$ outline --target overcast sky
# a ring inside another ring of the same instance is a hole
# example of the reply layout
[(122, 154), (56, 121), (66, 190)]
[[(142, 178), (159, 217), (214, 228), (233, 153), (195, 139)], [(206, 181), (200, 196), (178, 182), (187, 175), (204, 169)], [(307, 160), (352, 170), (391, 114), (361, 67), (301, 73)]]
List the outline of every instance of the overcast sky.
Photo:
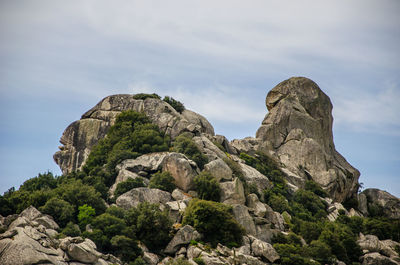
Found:
[(253, 136), (267, 112), (265, 98), (267, 92), (280, 82), (292, 76), (304, 76), (313, 79), (331, 99), (334, 107), (334, 137), (336, 148), (347, 160), (361, 172), (360, 182), (366, 187), (376, 187), (400, 196), (400, 0), (314, 1), (108, 1), (95, 0), (75, 1), (30, 1), (0, 0), (0, 193), (13, 186), (17, 188), (27, 179), (48, 170), (60, 175), (59, 167), (53, 162), (52, 155), (58, 150), (60, 136), (66, 127), (105, 96), (121, 93), (155, 92), (162, 96), (169, 95), (183, 102), (186, 107), (203, 115), (212, 123), (217, 133), (232, 139)]

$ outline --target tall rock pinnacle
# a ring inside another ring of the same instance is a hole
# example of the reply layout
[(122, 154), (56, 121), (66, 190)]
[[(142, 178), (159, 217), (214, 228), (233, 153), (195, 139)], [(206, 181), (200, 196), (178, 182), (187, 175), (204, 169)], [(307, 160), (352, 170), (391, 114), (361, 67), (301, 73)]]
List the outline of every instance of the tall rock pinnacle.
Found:
[(359, 171), (353, 167), (336, 151), (333, 140), (332, 127), (333, 120), (332, 113), (332, 105), (330, 99), (312, 80), (302, 77), (294, 77), (280, 83), (269, 92), (266, 98), (266, 105), (269, 111), (257, 132), (256, 136), (262, 143), (261, 150), (267, 152), (281, 162), (289, 177), (288, 181), (297, 186), (303, 185), (306, 180), (311, 178), (318, 183), (336, 200), (340, 202), (355, 195), (358, 188)]

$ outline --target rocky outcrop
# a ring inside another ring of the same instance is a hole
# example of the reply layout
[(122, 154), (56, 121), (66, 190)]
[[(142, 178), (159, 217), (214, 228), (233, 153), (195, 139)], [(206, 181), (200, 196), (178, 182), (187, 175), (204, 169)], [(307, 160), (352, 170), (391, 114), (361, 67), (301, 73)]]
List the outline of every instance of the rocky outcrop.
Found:
[(374, 210), (377, 212), (373, 214), (383, 215), (389, 218), (400, 219), (400, 199), (396, 197), (385, 191), (377, 189), (366, 189), (361, 193), (359, 197), (364, 197), (365, 195), (366, 201), (365, 198), (362, 202), (363, 207), (362, 208), (364, 212), (368, 209), (369, 212)]
[(332, 105), (328, 96), (322, 92), (318, 85), (309, 79), (301, 77), (294, 77), (280, 83), (269, 92), (266, 98), (266, 105), (269, 111), (256, 134), (256, 138), (262, 142), (258, 149), (271, 155), (283, 164), (290, 172), (300, 177), (301, 182), (293, 183), (293, 179), (287, 179), (295, 185), (300, 186), (309, 178), (320, 184), (336, 201), (341, 202), (357, 193), (358, 185), (359, 171), (351, 166), (335, 149), (332, 132)]
[(165, 253), (172, 254), (178, 251), (181, 246), (186, 245), (187, 245), (193, 240), (195, 241), (200, 239), (202, 237), (201, 236), (193, 227), (189, 225), (185, 225), (184, 227), (180, 228), (178, 232), (176, 233), (174, 237), (169, 243), (167, 246), (164, 251)]
[(64, 174), (80, 169), (89, 155), (91, 149), (100, 139), (104, 138), (110, 127), (115, 121), (116, 116), (123, 111), (128, 110), (132, 110), (145, 113), (151, 120), (155, 124), (159, 126), (160, 130), (174, 138), (183, 132), (190, 132), (196, 135), (203, 133), (214, 135), (214, 130), (210, 123), (202, 116), (192, 111), (186, 110), (180, 114), (172, 107), (167, 103), (161, 100), (153, 98), (148, 98), (144, 100), (136, 100), (133, 95), (121, 94), (106, 97), (102, 100), (94, 107), (82, 115), (81, 119), (74, 122), (66, 128), (60, 140), (61, 144), (60, 150), (54, 154), (54, 160), (60, 167)]
[(377, 236), (373, 235), (364, 235), (360, 233), (359, 239), (357, 242), (362, 250), (364, 254), (361, 258), (363, 262), (362, 264), (368, 265), (377, 264), (400, 264), (400, 259), (399, 254), (396, 250), (400, 247), (400, 243), (390, 240), (386, 240), (380, 241)]
[(183, 154), (171, 152), (161, 152), (159, 153), (155, 153), (145, 154), (135, 159), (128, 159), (119, 164), (116, 168), (119, 173), (114, 184), (111, 188), (110, 192), (113, 193), (118, 183), (125, 181), (130, 178), (134, 178), (141, 177), (147, 185), (152, 174), (158, 171), (167, 171), (171, 174), (175, 181), (176, 186), (186, 192), (195, 186), (193, 182), (195, 176), (200, 172), (195, 162), (189, 159)]
[(96, 246), (91, 240), (78, 237), (68, 237), (60, 240), (56, 239), (58, 226), (51, 217), (43, 214), (34, 207), (30, 206), (21, 213), (12, 223), (8, 225), (6, 233), (0, 234), (0, 264), (5, 265), (44, 264), (56, 264), (60, 265), (77, 264), (94, 264), (98, 265), (117, 264), (122, 264), (118, 259), (111, 255), (104, 255), (96, 250)]
[(117, 206), (118, 206), (126, 210), (136, 206), (141, 203), (146, 202), (157, 204), (164, 204), (172, 200), (171, 193), (157, 189), (152, 189), (142, 187), (144, 188), (135, 188), (123, 194), (117, 198), (116, 202)]

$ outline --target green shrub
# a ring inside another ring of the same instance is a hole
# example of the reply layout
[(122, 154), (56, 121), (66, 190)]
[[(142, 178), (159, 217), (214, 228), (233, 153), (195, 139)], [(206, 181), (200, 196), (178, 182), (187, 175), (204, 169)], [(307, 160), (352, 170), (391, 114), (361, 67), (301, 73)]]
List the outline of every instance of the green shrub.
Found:
[(148, 98), (151, 98), (160, 99), (162, 98), (158, 95), (154, 93), (150, 94), (142, 93), (137, 94), (133, 95), (133, 98), (139, 100), (144, 100)]
[(34, 191), (46, 189), (54, 189), (57, 185), (57, 179), (52, 173), (48, 171), (47, 173), (43, 173), (43, 174), (39, 173), (38, 176), (27, 180), (20, 186), (20, 191), (24, 190), (33, 192)]
[(94, 216), (95, 216), (95, 209), (90, 206), (89, 207), (86, 203), (78, 208), (79, 212), (77, 218), (78, 216), (78, 221), (80, 225), (80, 226), (83, 230), (86, 226), (88, 224), (92, 221)]
[(51, 215), (58, 224), (62, 227), (63, 227), (69, 222), (74, 221), (75, 213), (75, 211), (74, 206), (67, 202), (63, 200), (56, 197), (54, 197), (47, 201), (45, 205), (39, 208), (39, 210), (43, 213)]
[(301, 205), (306, 209), (312, 213), (313, 216), (321, 211), (324, 212), (324, 213), (326, 217), (326, 213), (325, 210), (326, 206), (325, 204), (317, 195), (310, 191), (300, 189), (295, 192), (294, 197), (294, 201), (298, 202)]
[(117, 116), (115, 124), (111, 126), (105, 138), (100, 140), (93, 148), (83, 168), (84, 173), (88, 175), (100, 176), (104, 184), (109, 188), (114, 182), (116, 174), (115, 168), (117, 164), (126, 159), (135, 158), (143, 154), (154, 152), (168, 151), (169, 147), (169, 138), (160, 132), (158, 127), (151, 123), (150, 119), (145, 114), (129, 110), (121, 113)]
[(114, 197), (117, 198), (121, 195), (131, 190), (132, 189), (140, 187), (145, 187), (145, 185), (142, 179), (138, 177), (134, 179), (130, 178), (125, 181), (118, 183), (116, 188), (114, 192)]
[(171, 193), (176, 187), (175, 183), (175, 179), (173, 177), (169, 172), (166, 171), (162, 172), (163, 173), (158, 172), (152, 175), (152, 177), (150, 179), (149, 188), (154, 188), (166, 191)]
[(279, 194), (271, 194), (266, 201), (266, 202), (273, 210), (278, 212), (281, 213), (285, 211), (289, 211), (290, 209), (289, 203), (285, 197)]
[(226, 245), (233, 243), (240, 245), (245, 230), (238, 224), (231, 213), (231, 207), (221, 203), (196, 199), (192, 199), (187, 208), (184, 215), (183, 224), (188, 224), (194, 227), (196, 230), (204, 235), (204, 240), (215, 246), (219, 243)]
[(194, 182), (196, 186), (196, 190), (200, 199), (206, 200), (219, 201), (220, 199), (220, 195), (221, 189), (219, 185), (219, 183), (208, 171), (204, 171), (194, 178)]
[(206, 265), (206, 264), (202, 258), (200, 257), (195, 258), (193, 259), (194, 261), (195, 262), (199, 265)]
[(135, 260), (138, 256), (142, 254), (142, 251), (134, 240), (123, 235), (116, 235), (110, 240), (113, 251), (114, 249), (113, 253), (117, 256), (123, 261), (127, 262), (131, 260)]
[(305, 184), (305, 190), (310, 191), (317, 195), (321, 197), (327, 197), (328, 195), (325, 190), (322, 189), (320, 185), (315, 182), (311, 180), (307, 180)]
[(334, 261), (332, 255), (330, 247), (325, 243), (320, 241), (315, 240), (310, 243), (310, 244), (307, 249), (308, 253), (308, 255), (314, 259), (322, 264), (333, 264)]
[(147, 263), (140, 257), (137, 258), (132, 262), (129, 263), (129, 265), (147, 265)]
[(184, 104), (180, 102), (171, 97), (167, 96), (165, 96), (163, 100), (164, 101), (166, 102), (174, 108), (177, 112), (182, 113), (185, 109)]
[(81, 229), (80, 231), (79, 226), (71, 222), (68, 222), (68, 223), (62, 231), (61, 233), (62, 235), (74, 237), (82, 235), (81, 234)]
[(150, 250), (154, 251), (158, 251), (167, 245), (171, 239), (170, 234), (172, 227), (172, 223), (166, 211), (160, 211), (158, 205), (145, 202), (140, 204), (137, 207), (129, 209), (125, 216), (125, 220), (128, 226), (129, 234), (131, 238), (135, 237), (139, 240), (143, 242)]
[(201, 152), (197, 146), (190, 137), (186, 134), (182, 134), (176, 138), (173, 144), (173, 151), (185, 154), (189, 159), (193, 160), (197, 164), (200, 169), (203, 169), (205, 164), (208, 163), (208, 157), (201, 153)]

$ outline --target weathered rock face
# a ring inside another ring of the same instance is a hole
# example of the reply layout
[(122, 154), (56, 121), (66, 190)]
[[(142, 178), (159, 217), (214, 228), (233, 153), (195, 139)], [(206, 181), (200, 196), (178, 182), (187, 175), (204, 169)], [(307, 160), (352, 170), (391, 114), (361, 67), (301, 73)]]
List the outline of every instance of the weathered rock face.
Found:
[(61, 265), (74, 264), (122, 264), (118, 259), (111, 255), (104, 255), (96, 250), (96, 246), (91, 240), (78, 237), (73, 238), (69, 237), (59, 240), (56, 239), (58, 226), (51, 217), (43, 214), (34, 207), (30, 206), (21, 213), (12, 223), (8, 225), (6, 233), (0, 234), (0, 264), (4, 265), (35, 264), (57, 264)]
[[(332, 132), (332, 105), (329, 97), (322, 92), (318, 85), (309, 79), (301, 77), (294, 77), (280, 83), (269, 92), (266, 98), (266, 104), (269, 111), (255, 137), (262, 141), (258, 148), (270, 154), (276, 158), (290, 171), (296, 175), (300, 176), (303, 182), (310, 177), (330, 193), (331, 197), (340, 202), (352, 196), (356, 193), (358, 186), (359, 171), (351, 166), (335, 149)], [(292, 183), (298, 186), (303, 183)], [(293, 178), (287, 181), (293, 182)]]
[(214, 135), (214, 130), (210, 123), (202, 116), (192, 111), (186, 110), (180, 114), (167, 103), (161, 100), (152, 98), (148, 98), (144, 100), (138, 100), (134, 99), (133, 95), (121, 94), (107, 97), (102, 100), (94, 107), (84, 114), (82, 116), (80, 120), (74, 122), (66, 128), (60, 140), (63, 145), (58, 152), (54, 153), (54, 160), (60, 167), (64, 174), (81, 168), (88, 156), (92, 147), (98, 142), (98, 140), (104, 138), (110, 127), (115, 121), (116, 116), (123, 111), (128, 110), (134, 110), (140, 112), (144, 112), (151, 120), (151, 121), (159, 126), (160, 130), (174, 138), (183, 132), (187, 131), (197, 135), (204, 133)]
[[(384, 215), (387, 217), (395, 219), (400, 219), (400, 199), (396, 197), (385, 191), (377, 189), (365, 189), (360, 195), (360, 197), (366, 197), (366, 202), (363, 202), (364, 206), (363, 207), (365, 212), (367, 210), (364, 208), (370, 209), (375, 206), (381, 208)], [(364, 207), (366, 203), (367, 207)]]
[(157, 204), (164, 204), (172, 200), (171, 193), (157, 189), (143, 188), (135, 188), (118, 197), (116, 201), (117, 206), (127, 210), (128, 209), (135, 207), (139, 204), (143, 202), (147, 202)]

